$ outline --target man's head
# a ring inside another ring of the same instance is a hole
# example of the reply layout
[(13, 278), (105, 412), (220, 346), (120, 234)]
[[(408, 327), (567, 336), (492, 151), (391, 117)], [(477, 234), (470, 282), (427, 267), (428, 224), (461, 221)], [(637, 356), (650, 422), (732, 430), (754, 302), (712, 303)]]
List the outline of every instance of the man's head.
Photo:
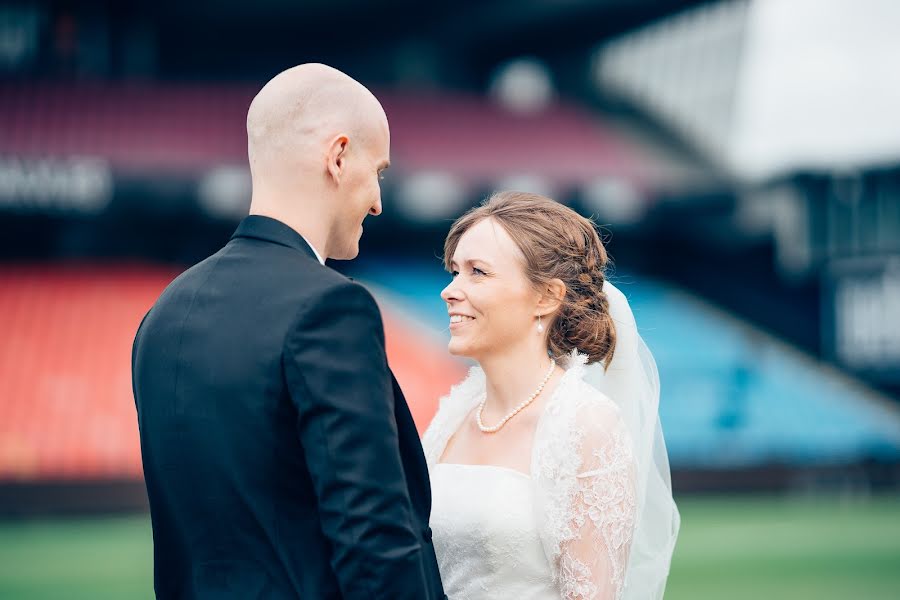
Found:
[(357, 255), (363, 220), (368, 214), (377, 215), (382, 211), (379, 180), (383, 170), (389, 166), (390, 133), (386, 116), (379, 102), (364, 86), (338, 70), (319, 64), (304, 64), (284, 71), (268, 82), (252, 101), (247, 117), (248, 151), (253, 188), (250, 212), (279, 219), (301, 233), (323, 256), (338, 259), (352, 259)]

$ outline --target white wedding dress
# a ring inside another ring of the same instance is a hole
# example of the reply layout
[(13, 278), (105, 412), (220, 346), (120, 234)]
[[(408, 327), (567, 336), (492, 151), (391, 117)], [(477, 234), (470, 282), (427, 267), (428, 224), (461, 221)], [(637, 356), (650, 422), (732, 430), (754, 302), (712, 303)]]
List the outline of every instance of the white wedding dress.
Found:
[(451, 599), (490, 598), (525, 598), (538, 600), (559, 598), (537, 529), (530, 494), (531, 485), (527, 475), (507, 468), (471, 465), (438, 464), (431, 471), (432, 486), (434, 491), (431, 528), (445, 591)]
[(542, 410), (534, 435), (529, 474), (498, 466), (439, 463), (449, 440), (484, 396), (486, 383), (483, 371), (477, 367), (443, 399), (422, 441), (429, 467), (433, 499), (431, 519), (434, 546), (444, 586), (450, 600), (512, 599), (557, 600), (662, 600), (680, 520), (671, 492), (667, 454), (658, 418), (658, 378), (652, 356), (638, 335), (630, 308), (622, 293), (606, 282), (619, 341), (610, 369), (585, 365), (587, 357), (574, 350), (564, 363), (566, 370)]
[(438, 411), (422, 442), (430, 466), (433, 500), (431, 524), (436, 553), (446, 593), (452, 600), (506, 598), (618, 600), (622, 593), (636, 513), (633, 459), (630, 437), (614, 403), (583, 380), (585, 356), (573, 353), (566, 371), (543, 410), (535, 432), (530, 475), (500, 467), (437, 463), (449, 439), (483, 396), (485, 384), (483, 370), (473, 366), (467, 379), (442, 400)]

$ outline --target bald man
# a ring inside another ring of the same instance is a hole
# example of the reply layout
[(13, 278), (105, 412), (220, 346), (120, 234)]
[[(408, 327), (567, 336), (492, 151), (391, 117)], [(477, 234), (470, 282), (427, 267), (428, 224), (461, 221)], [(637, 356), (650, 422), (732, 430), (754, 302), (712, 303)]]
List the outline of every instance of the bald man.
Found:
[(410, 411), (386, 361), (381, 314), (368, 291), (324, 265), (324, 258), (351, 259), (357, 255), (364, 218), (382, 212), (379, 179), (389, 163), (389, 127), (382, 106), (368, 90), (345, 74), (323, 65), (308, 64), (289, 69), (269, 81), (253, 100), (247, 116), (248, 150), (253, 185), (250, 212), (225, 247), (172, 281), (145, 317), (137, 333), (132, 354), (133, 384), (154, 537), (155, 587), (157, 598), (262, 598), (426, 600), (444, 598), (428, 525), (431, 501), (426, 463)]

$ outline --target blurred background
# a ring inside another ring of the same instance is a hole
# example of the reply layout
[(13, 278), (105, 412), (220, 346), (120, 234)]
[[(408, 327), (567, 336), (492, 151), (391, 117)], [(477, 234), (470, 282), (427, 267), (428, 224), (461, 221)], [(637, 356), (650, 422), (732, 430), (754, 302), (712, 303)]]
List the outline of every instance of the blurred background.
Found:
[(130, 346), (139, 321), (171, 278), (224, 245), (249, 204), (245, 114), (261, 84), (285, 68), (313, 60), (337, 67), (370, 87), (384, 104), (392, 129), (392, 166), (383, 184), (384, 214), (368, 223), (359, 260), (331, 265), (372, 287), (384, 310), (390, 359), (423, 431), (441, 397), (467, 368), (446, 355), (446, 309), (438, 295), (449, 278), (440, 265), (443, 238), (453, 219), (497, 189), (539, 191), (598, 220), (615, 263), (609, 277), (628, 295), (644, 338), (657, 357), (662, 383), (661, 412), (683, 524), (669, 579), (667, 599), (900, 598), (900, 73), (900, 3), (893, 0), (512, 0), (455, 2), (234, 0), (95, 2), (0, 2), (0, 598), (152, 598), (151, 537), (130, 379)]

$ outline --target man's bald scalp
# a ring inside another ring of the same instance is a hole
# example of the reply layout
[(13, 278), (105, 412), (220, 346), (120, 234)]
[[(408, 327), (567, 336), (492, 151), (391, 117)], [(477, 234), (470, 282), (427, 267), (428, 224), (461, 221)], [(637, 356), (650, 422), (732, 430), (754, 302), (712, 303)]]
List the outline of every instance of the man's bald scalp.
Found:
[(363, 142), (385, 117), (380, 103), (363, 85), (336, 69), (322, 64), (308, 63), (285, 70), (269, 81), (256, 96), (252, 102), (247, 114), (248, 153), (252, 172), (265, 165), (295, 166), (301, 161), (318, 159), (317, 148), (322, 148), (338, 134), (347, 134), (355, 142)]

